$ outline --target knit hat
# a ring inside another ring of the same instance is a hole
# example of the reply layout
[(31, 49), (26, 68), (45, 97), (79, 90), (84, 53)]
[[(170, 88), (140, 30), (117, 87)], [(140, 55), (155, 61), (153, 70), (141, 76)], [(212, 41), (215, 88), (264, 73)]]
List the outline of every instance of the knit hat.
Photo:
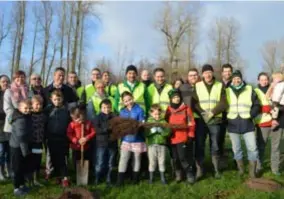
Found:
[(235, 77), (240, 77), (242, 80), (242, 74), (240, 70), (235, 70), (237, 71), (234, 71), (232, 75), (232, 79)]
[(168, 94), (170, 99), (171, 99), (175, 96), (179, 96), (181, 99), (181, 93), (179, 89), (173, 89), (169, 91)]
[(202, 69), (202, 73), (206, 71), (210, 71), (214, 72), (213, 67), (211, 65), (207, 64), (203, 65)]
[(126, 69), (126, 74), (130, 71), (134, 71), (137, 75), (138, 73), (136, 66), (133, 65), (129, 65)]

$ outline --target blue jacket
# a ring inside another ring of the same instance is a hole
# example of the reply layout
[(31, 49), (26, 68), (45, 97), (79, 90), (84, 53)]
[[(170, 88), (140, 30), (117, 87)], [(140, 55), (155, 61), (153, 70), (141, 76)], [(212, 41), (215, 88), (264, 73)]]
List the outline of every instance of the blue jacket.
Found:
[[(141, 122), (145, 120), (145, 114), (143, 110), (138, 104), (134, 104), (134, 105), (130, 111), (126, 108), (121, 109), (120, 113), (120, 117), (125, 118), (129, 118), (134, 119)], [(122, 141), (127, 142), (145, 142), (145, 140), (144, 136), (142, 132), (137, 132), (139, 133), (127, 135), (122, 138)]]

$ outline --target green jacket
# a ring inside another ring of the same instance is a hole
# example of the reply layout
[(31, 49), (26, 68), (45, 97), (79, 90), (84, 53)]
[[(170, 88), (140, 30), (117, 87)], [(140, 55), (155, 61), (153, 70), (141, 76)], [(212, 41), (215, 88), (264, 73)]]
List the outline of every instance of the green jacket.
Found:
[[(153, 133), (152, 134), (151, 129), (147, 128), (145, 132), (146, 140), (147, 145), (152, 145), (154, 144), (163, 145), (167, 144), (168, 137), (169, 137), (171, 132), (169, 128), (162, 128), (162, 132), (157, 132)], [(147, 122), (152, 123), (165, 123), (167, 122), (163, 119), (156, 121), (154, 118), (150, 117)]]

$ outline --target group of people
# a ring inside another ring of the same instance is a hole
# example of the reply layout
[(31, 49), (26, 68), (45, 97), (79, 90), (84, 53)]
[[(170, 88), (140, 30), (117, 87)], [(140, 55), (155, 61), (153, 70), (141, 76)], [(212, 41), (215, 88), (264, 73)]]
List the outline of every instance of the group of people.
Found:
[[(210, 65), (205, 63), (200, 72), (195, 67), (189, 70), (187, 80), (178, 79), (171, 84), (166, 82), (166, 73), (163, 68), (155, 68), (152, 75), (153, 81), (149, 80), (151, 76), (148, 70), (143, 70), (139, 81), (137, 68), (133, 65), (129, 65), (126, 70), (125, 80), (115, 85), (111, 80), (111, 74), (107, 71), (101, 72), (99, 68), (94, 68), (91, 73), (91, 83), (87, 85), (82, 85), (75, 72), (69, 72), (65, 84), (65, 69), (60, 67), (55, 69), (52, 83), (43, 89), (41, 82), (41, 77), (36, 74), (31, 75), (28, 85), (24, 71), (16, 71), (10, 83), (9, 77), (3, 74), (0, 79), (0, 182), (8, 178), (13, 178), (14, 195), (25, 195), (29, 192), (26, 182), (36, 186), (42, 186), (39, 182), (42, 154), (46, 160), (46, 181), (52, 176), (56, 177), (56, 182), (64, 187), (69, 186), (68, 167), (69, 151), (72, 150), (72, 165), (76, 170), (76, 160), (81, 159), (81, 147), (84, 151), (83, 158), (91, 162), (96, 184), (100, 183), (105, 176), (107, 184), (113, 184), (114, 167), (118, 156), (118, 166), (117, 185), (123, 185), (129, 166), (130, 159), (132, 163), (132, 179), (135, 183), (139, 183), (139, 179), (146, 152), (148, 159), (149, 183), (153, 183), (154, 175), (157, 165), (160, 173), (161, 183), (167, 184), (165, 173), (167, 154), (169, 154), (171, 165), (177, 182), (182, 181), (184, 175), (190, 185), (204, 176), (205, 148), (207, 135), (209, 136), (210, 152), (214, 174), (217, 179), (221, 177), (220, 164), (221, 160), (225, 155), (225, 138), (227, 133), (230, 138), (235, 159), (240, 175), (244, 174), (243, 152), (241, 142), (241, 136), (244, 140), (249, 162), (249, 177), (254, 178), (261, 173), (264, 159), (265, 148), (269, 135), (271, 139), (271, 169), (273, 174), (280, 175), (280, 143), (284, 127), (284, 87), (283, 74), (279, 73), (272, 74), (272, 81), (267, 73), (260, 73), (257, 78), (258, 84), (255, 88), (245, 82), (240, 71), (233, 71), (233, 67), (229, 64), (223, 65), (220, 82), (214, 76), (214, 68)], [(117, 116), (138, 121), (142, 124), (150, 124), (134, 132), (127, 132), (118, 140), (111, 139), (113, 129), (109, 127), (109, 122)]]

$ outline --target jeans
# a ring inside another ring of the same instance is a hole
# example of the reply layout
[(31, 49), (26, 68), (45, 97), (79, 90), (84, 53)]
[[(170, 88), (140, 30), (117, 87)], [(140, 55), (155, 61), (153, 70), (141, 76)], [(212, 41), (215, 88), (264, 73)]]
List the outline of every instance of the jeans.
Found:
[(241, 136), (242, 136), (245, 142), (246, 147), (248, 155), (248, 160), (251, 161), (257, 161), (258, 157), (258, 152), (256, 143), (256, 139), (255, 132), (248, 132), (243, 134), (231, 133), (229, 131), (229, 135), (232, 143), (232, 147), (234, 154), (234, 159), (238, 161), (238, 160), (242, 160), (243, 156), (242, 148), (241, 143)]
[(269, 135), (271, 138), (271, 168), (272, 172), (279, 172), (280, 158), (280, 145), (281, 139), (284, 129), (279, 128), (275, 130), (271, 130), (271, 128), (269, 127), (258, 127), (257, 130), (257, 143), (259, 151), (258, 168), (259, 170), (260, 168), (261, 170), (264, 159), (265, 149)]
[(196, 161), (201, 162), (205, 161), (204, 160), (205, 154), (205, 146), (207, 135), (208, 133), (210, 140), (210, 154), (213, 156), (219, 156), (220, 154), (219, 146), (220, 142), (220, 124), (212, 124), (208, 125), (204, 123), (204, 121), (200, 119), (196, 119), (197, 126), (196, 131), (196, 137), (195, 135), (196, 144), (195, 142)]
[(114, 163), (117, 150), (116, 148), (101, 147), (97, 147), (96, 150), (96, 160), (95, 169), (94, 169), (96, 173), (102, 173), (102, 172), (106, 165), (107, 167), (109, 172), (112, 171), (113, 167), (114, 167)]
[(5, 164), (8, 164), (10, 160), (10, 154), (9, 141), (3, 141), (5, 142), (0, 142), (0, 166), (5, 166)]

